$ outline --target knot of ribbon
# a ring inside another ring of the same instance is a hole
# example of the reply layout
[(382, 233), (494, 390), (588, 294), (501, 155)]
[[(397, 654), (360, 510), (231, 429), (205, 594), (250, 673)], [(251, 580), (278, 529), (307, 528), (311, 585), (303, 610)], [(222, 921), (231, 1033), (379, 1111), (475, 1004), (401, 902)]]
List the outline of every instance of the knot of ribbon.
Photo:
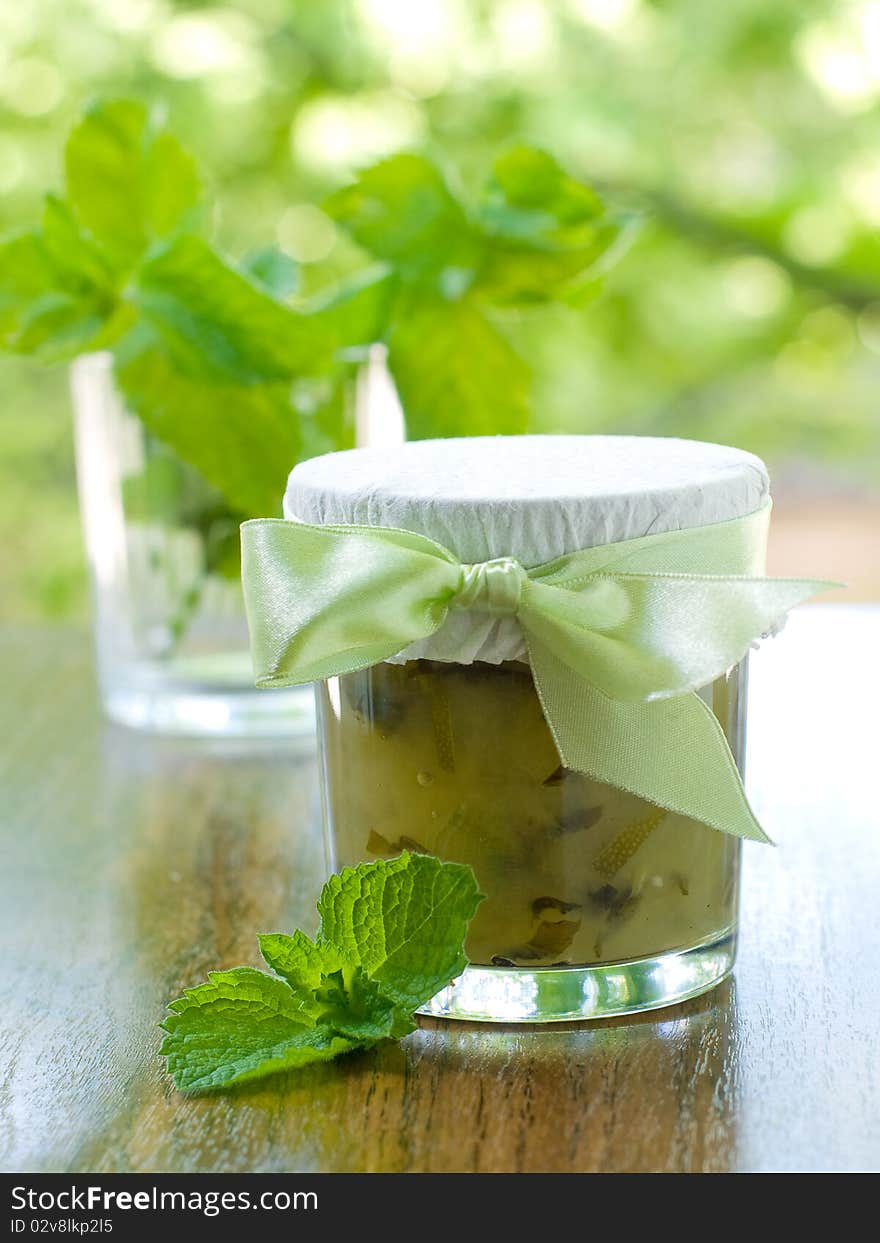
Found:
[(397, 655), (439, 630), (452, 609), (515, 619), (522, 633), (540, 702), (564, 766), (735, 836), (769, 841), (753, 814), (724, 731), (699, 692), (741, 660), (752, 643), (772, 630), (794, 605), (830, 585), (817, 581), (760, 577), (770, 505), (744, 518), (580, 550), (528, 570), (511, 556), (465, 565), (439, 543), (411, 531), (354, 525), (318, 526), (276, 519), (255, 519), (242, 524), (243, 582), (257, 686), (266, 687), (302, 684), (362, 669)]
[(503, 557), (479, 563), (463, 565), (461, 585), (450, 602), (452, 607), (471, 610), (497, 616), (507, 615), (516, 616), (519, 605), (526, 573), (524, 568), (515, 558)]

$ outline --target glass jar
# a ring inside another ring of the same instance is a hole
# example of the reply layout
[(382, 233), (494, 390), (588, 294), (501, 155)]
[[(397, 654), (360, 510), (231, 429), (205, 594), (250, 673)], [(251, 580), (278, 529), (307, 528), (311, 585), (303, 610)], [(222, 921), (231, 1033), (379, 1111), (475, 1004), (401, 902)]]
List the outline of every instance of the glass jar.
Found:
[[(682, 1000), (715, 984), (729, 971), (734, 959), (740, 851), (740, 841), (562, 767), (526, 662), (456, 664), (421, 659), (401, 664), (382, 664), (326, 681), (317, 688), (327, 839), (332, 869), (410, 850), (470, 864), (486, 897), (473, 920), (465, 948), (471, 964), (460, 981), (434, 998), (426, 1013), (462, 1018), (542, 1021), (630, 1012)], [(744, 747), (746, 661), (701, 693), (722, 726), (740, 766)]]
[[(724, 446), (636, 437), (527, 436), (411, 443), (382, 452), (357, 450), (300, 463), (292, 472), (284, 501), (285, 518), (329, 533), (282, 536), (275, 528), (253, 533), (255, 639), (265, 685), (284, 685), (299, 663), (323, 673), (341, 671), (316, 686), (328, 864), (333, 869), (412, 850), (471, 865), (485, 897), (470, 926), (465, 949), (471, 965), (424, 1008), (424, 1013), (480, 1020), (524, 1022), (602, 1017), (659, 1007), (697, 995), (721, 981), (734, 965), (740, 852), (740, 834), (760, 837), (735, 771), (743, 772), (748, 638), (724, 648), (724, 659), (702, 663), (720, 637), (739, 624), (719, 601), (718, 585), (736, 579), (747, 585), (763, 574), (770, 487), (762, 464), (753, 456)], [(414, 560), (387, 559), (370, 529), (392, 528), (394, 547), (407, 547), (406, 534), (435, 541)], [(371, 667), (350, 673), (361, 651), (382, 651)], [(653, 639), (664, 632), (660, 663), (650, 664)], [(328, 626), (339, 651), (324, 652), (322, 627)], [(300, 607), (294, 605), (299, 582), (310, 583)], [(270, 549), (302, 547), (275, 561)], [(648, 680), (624, 684), (633, 668)], [(325, 557), (326, 580), (314, 568)]]
[(131, 727), (179, 735), (298, 738), (310, 748), (314, 738), (314, 699), (309, 688), (292, 688), (267, 696), (254, 688), (238, 562), (239, 519), (203, 478), (148, 432), (138, 418), (126, 410), (113, 384), (111, 356), (97, 353), (77, 360), (71, 368), (79, 497), (91, 581), (98, 675), (103, 704), (108, 717)]

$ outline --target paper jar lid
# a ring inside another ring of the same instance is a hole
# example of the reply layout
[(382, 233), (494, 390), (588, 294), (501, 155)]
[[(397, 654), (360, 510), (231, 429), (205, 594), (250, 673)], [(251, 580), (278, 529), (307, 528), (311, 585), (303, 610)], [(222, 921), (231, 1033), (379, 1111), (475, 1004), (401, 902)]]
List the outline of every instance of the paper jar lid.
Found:
[[(394, 527), (418, 532), (439, 541), (467, 564), (512, 555), (529, 568), (578, 549), (743, 517), (762, 507), (769, 495), (769, 479), (763, 463), (755, 455), (730, 447), (681, 439), (626, 436), (537, 435), (412, 441), (393, 448), (359, 449), (329, 454), (300, 463), (291, 473), (284, 500), (285, 518), (315, 524), (356, 524)], [(523, 659), (526, 650), (514, 619), (455, 611), (435, 635), (408, 648), (399, 659), (422, 657), (463, 662)]]

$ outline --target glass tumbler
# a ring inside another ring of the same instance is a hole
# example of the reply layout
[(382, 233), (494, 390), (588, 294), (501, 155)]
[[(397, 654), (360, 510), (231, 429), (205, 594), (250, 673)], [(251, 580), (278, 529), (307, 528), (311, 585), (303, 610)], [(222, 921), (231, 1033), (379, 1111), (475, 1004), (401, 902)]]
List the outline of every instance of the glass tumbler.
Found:
[(79, 497), (91, 579), (98, 677), (104, 709), (111, 719), (136, 728), (170, 734), (227, 737), (295, 737), (307, 748), (314, 744), (314, 709), (311, 688), (291, 688), (271, 695), (255, 690), (239, 572), (239, 519), (199, 474), (148, 433), (141, 421), (124, 407), (112, 380), (112, 360), (108, 354), (93, 354), (77, 360), (71, 368)]

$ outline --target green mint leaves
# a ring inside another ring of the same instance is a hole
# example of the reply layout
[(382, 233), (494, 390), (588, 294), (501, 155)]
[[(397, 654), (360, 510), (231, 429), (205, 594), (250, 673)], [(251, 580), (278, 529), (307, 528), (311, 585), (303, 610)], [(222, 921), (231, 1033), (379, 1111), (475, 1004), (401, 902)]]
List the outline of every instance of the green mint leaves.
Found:
[(525, 361), (472, 298), (454, 301), (416, 296), (409, 299), (402, 298), (390, 331), (388, 363), (406, 414), (407, 431), (412, 439), (436, 436), (437, 421), (442, 419), (445, 435), (458, 436), (521, 432), (527, 429), (529, 413), (530, 373)]
[(0, 341), (11, 351), (36, 354), (47, 361), (64, 360), (111, 345), (124, 332), (135, 313), (127, 283), (142, 256), (152, 246), (199, 219), (201, 191), (193, 162), (157, 117), (136, 101), (122, 100), (99, 104), (88, 110), (69, 136), (65, 154), (67, 197), (48, 195), (41, 225), (0, 245)]
[(49, 363), (101, 348), (109, 336), (108, 330), (118, 306), (112, 270), (102, 251), (83, 234), (65, 202), (51, 196), (46, 202), (41, 226), (0, 243), (0, 342), (11, 351), (37, 355)]
[(325, 211), (343, 227), (360, 246), (378, 259), (393, 265), (406, 281), (436, 286), (446, 268), (469, 269), (478, 259), (478, 237), (461, 204), (456, 200), (437, 167), (425, 157), (403, 154), (382, 161), (362, 171), (356, 182), (333, 195), (325, 204)]
[(354, 182), (330, 196), (324, 209), (360, 250), (365, 266), (308, 298), (298, 292), (298, 265), (272, 245), (232, 261), (207, 236), (205, 200), (195, 164), (157, 114), (135, 100), (110, 100), (91, 107), (70, 134), (65, 153), (65, 194), (48, 196), (39, 226), (0, 242), (0, 348), (59, 363), (103, 348), (113, 351), (115, 383), (149, 432), (198, 472), (227, 505), (230, 519), (278, 513), (288, 471), (301, 458), (351, 446), (355, 437), (350, 374), (367, 346), (383, 342), (411, 438), (522, 432), (528, 427), (531, 370), (507, 331), (524, 310), (551, 303), (577, 306), (591, 298), (631, 232), (627, 220), (611, 215), (589, 187), (571, 177), (546, 152), (518, 146), (500, 155), (482, 192), (470, 199), (453, 186), (435, 162), (418, 154), (400, 154), (362, 170)]
[(499, 157), (476, 216), (487, 238), (486, 256), (476, 284), (483, 295), (498, 302), (519, 305), (555, 301), (576, 305), (590, 296), (612, 260), (629, 241), (633, 231), (633, 218), (611, 216), (592, 189), (568, 176), (547, 152), (518, 146)]
[(275, 976), (247, 967), (211, 973), (206, 983), (187, 991), (169, 1007), (170, 1013), (162, 1025), (167, 1034), (160, 1050), (180, 1091), (207, 1091), (326, 1060), (387, 1038), (399, 1038), (414, 1030), (413, 1011), (463, 971), (467, 961), (461, 949), (468, 924), (482, 898), (470, 867), (406, 852), (399, 857), (350, 867), (329, 879), (318, 902), (321, 926), (314, 941), (302, 933), (261, 935), (259, 948)]
[(65, 168), (68, 204), (84, 232), (97, 241), (117, 272), (130, 270), (152, 242), (169, 237), (182, 228), (199, 224), (202, 190), (194, 162), (164, 125), (163, 117), (131, 99), (103, 102), (92, 107), (70, 134), (65, 151)]
[[(65, 152), (66, 194), (48, 196), (40, 226), (0, 243), (0, 347), (54, 363), (106, 348), (114, 352), (114, 378), (126, 402), (151, 432), (198, 472), (225, 500), (232, 518), (278, 513), (288, 471), (302, 457), (352, 445), (354, 417), (344, 404), (337, 355), (342, 342), (289, 300), (296, 286), (296, 265), (273, 246), (233, 263), (208, 240), (202, 229), (206, 214), (195, 164), (155, 113), (136, 101), (118, 100), (95, 104), (71, 132)], [(320, 380), (303, 409), (292, 385), (305, 377)]]
[(592, 189), (568, 176), (546, 151), (517, 146), (498, 157), (482, 195), (473, 207), (455, 196), (432, 161), (416, 155), (396, 155), (365, 170), (354, 184), (336, 193), (324, 207), (363, 249), (394, 268), (402, 283), (451, 301), (470, 298), (486, 307), (493, 304), (523, 305), (540, 301), (569, 300), (570, 286), (587, 284), (601, 276), (603, 261), (627, 230), (630, 221), (610, 215)]
[(609, 215), (597, 195), (587, 186), (569, 177), (548, 153), (519, 146), (499, 156), (483, 194), (473, 206), (454, 193), (435, 164), (419, 155), (397, 155), (363, 171), (355, 183), (331, 196), (324, 208), (359, 246), (384, 265), (393, 286), (378, 337), (389, 345), (389, 365), (399, 391), (410, 437), (524, 432), (528, 424), (530, 376), (527, 364), (505, 336), (503, 312), (553, 302), (576, 306), (592, 297), (605, 270), (631, 233), (630, 221)]
[(245, 386), (291, 380), (331, 360), (315, 358), (322, 341), (311, 320), (277, 298), (256, 273), (236, 269), (227, 263), (205, 239), (190, 235), (181, 235), (146, 258), (137, 275), (137, 296), (139, 307), (183, 372), (218, 382), (235, 382)]

